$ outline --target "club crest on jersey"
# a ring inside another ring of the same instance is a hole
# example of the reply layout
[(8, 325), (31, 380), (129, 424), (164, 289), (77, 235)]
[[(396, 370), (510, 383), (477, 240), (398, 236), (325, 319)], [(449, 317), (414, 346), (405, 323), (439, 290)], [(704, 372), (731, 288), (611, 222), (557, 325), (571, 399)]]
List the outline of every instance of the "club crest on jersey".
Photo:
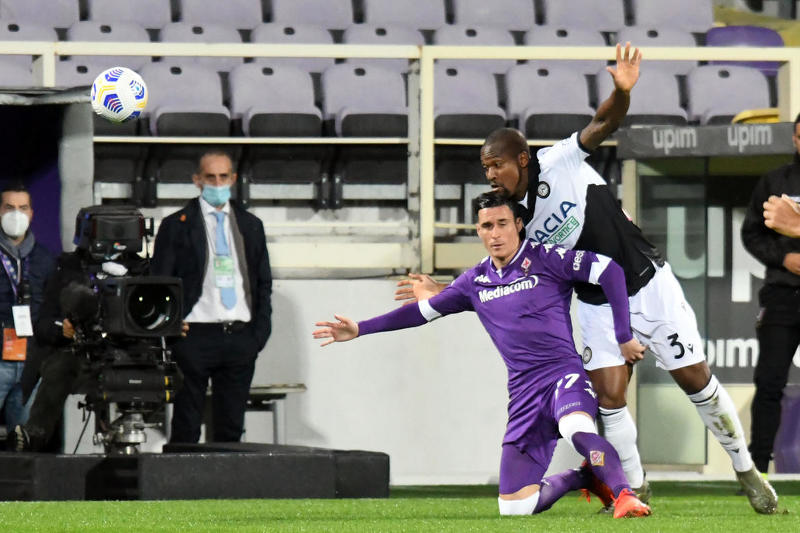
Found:
[(592, 351), (590, 347), (586, 346), (583, 351), (582, 356), (582, 361), (584, 365), (589, 363), (591, 361), (592, 357)]
[(570, 211), (578, 206), (576, 204), (568, 201), (563, 201), (557, 209), (545, 218), (540, 227), (533, 232), (533, 236), (538, 242), (543, 243), (547, 242), (552, 243), (559, 243), (564, 241), (573, 231), (579, 227), (579, 223), (575, 217), (569, 215)]
[(603, 451), (595, 450), (590, 450), (590, 460), (591, 466), (596, 466), (600, 467), (604, 466), (604, 455), (605, 455)]
[(547, 198), (550, 194), (550, 188), (549, 184), (543, 181), (539, 181), (537, 187), (537, 196), (540, 198)]
[(530, 259), (526, 256), (521, 265), (521, 267), (525, 276), (527, 276), (528, 275), (531, 263)]

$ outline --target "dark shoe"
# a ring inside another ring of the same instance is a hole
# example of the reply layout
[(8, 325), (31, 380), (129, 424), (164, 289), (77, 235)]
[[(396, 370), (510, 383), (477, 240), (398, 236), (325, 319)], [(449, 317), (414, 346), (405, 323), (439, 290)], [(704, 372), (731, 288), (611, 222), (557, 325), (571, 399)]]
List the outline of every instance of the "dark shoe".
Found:
[(646, 473), (641, 486), (637, 488), (631, 488), (641, 502), (648, 505), (652, 496), (652, 490), (646, 478)]
[(31, 448), (29, 435), (23, 426), (17, 424), (12, 431), (8, 433), (7, 440), (7, 448), (9, 451), (20, 452), (29, 451)]

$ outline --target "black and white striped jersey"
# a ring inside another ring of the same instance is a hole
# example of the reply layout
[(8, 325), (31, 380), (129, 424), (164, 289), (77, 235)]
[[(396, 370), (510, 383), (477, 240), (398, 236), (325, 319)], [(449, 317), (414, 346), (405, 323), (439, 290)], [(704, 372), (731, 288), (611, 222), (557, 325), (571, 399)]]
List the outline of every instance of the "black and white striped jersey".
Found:
[[(638, 227), (626, 216), (604, 180), (584, 159), (590, 154), (580, 144), (578, 132), (552, 146), (540, 149), (536, 155), (540, 168), (538, 182), (529, 184), (528, 193), (521, 203), (533, 211), (533, 217), (526, 225), (527, 236), (537, 242), (558, 244), (567, 248), (587, 250), (609, 256), (624, 268), (629, 296), (633, 295), (651, 279), (655, 271), (654, 263), (660, 266), (664, 261), (660, 253), (643, 235)], [(605, 296), (599, 286), (579, 283), (575, 288), (580, 300), (593, 304), (606, 303)], [(528, 179), (536, 180), (533, 172)]]

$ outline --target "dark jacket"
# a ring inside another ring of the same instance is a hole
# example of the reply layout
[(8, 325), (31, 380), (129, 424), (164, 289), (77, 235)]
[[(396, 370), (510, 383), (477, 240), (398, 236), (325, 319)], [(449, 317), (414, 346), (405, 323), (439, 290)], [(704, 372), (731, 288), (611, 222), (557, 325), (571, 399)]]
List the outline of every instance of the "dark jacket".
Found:
[(765, 281), (765, 285), (786, 286), (796, 288), (800, 287), (800, 277), (783, 268), (784, 255), (791, 252), (800, 253), (800, 239), (784, 236), (765, 226), (763, 216), (763, 203), (772, 195), (786, 194), (793, 197), (800, 197), (800, 159), (795, 155), (795, 162), (772, 171), (764, 175), (754, 187), (741, 232), (741, 238), (746, 249), (767, 267)]
[[(51, 252), (37, 242), (24, 260), (28, 262), (28, 268), (24, 270), (29, 275), (27, 280), (30, 290), (31, 322), (35, 322), (38, 317), (40, 307), (44, 297), (45, 284), (54, 269), (55, 261)], [(12, 285), (5, 268), (0, 267), (0, 320), (4, 327), (13, 327), (13, 317), (11, 307), (17, 303)], [(0, 247), (0, 251), (10, 257), (8, 253)]]
[[(200, 298), (208, 257), (206, 232), (199, 201), (196, 197), (180, 210), (163, 219), (156, 237), (152, 261), (150, 265), (152, 275), (179, 276), (183, 281), (184, 318), (188, 314)], [(234, 236), (237, 247), (243, 242), (245, 259), (247, 264), (251, 309), (251, 319), (247, 331), (252, 335), (258, 352), (264, 347), (271, 333), (271, 300), (272, 280), (265, 235), (262, 222), (255, 216), (247, 212), (236, 201), (230, 201), (231, 206), (240, 237)]]

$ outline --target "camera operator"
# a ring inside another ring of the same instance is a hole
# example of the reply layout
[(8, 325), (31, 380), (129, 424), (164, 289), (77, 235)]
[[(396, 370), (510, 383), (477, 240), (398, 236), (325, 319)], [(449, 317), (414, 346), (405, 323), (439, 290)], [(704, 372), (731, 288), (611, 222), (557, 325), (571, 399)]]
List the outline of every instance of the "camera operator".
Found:
[(230, 156), (220, 151), (208, 151), (200, 159), (192, 181), (201, 191), (200, 197), (192, 200), (182, 209), (164, 218), (157, 234), (151, 266), (151, 274), (180, 277), (183, 283), (185, 320), (189, 323), (188, 335), (172, 345), (172, 354), (183, 374), (183, 385), (175, 398), (172, 423), (171, 442), (198, 442), (209, 378), (212, 384), (213, 435), (206, 438), (210, 441), (239, 441), (243, 430), (245, 409), (258, 352), (265, 346), (271, 330), (271, 274), (264, 230), (261, 221), (230, 199), (230, 189), (237, 179)]
[(35, 350), (31, 344), (31, 322), (36, 320), (43, 297), (45, 282), (54, 269), (54, 259), (51, 253), (37, 241), (29, 228), (33, 215), (32, 203), (29, 191), (21, 184), (12, 184), (3, 188), (0, 194), (0, 257), (3, 267), (0, 273), (0, 318), (3, 330), (2, 360), (0, 364), (0, 404), (4, 409), (6, 425), (9, 430), (27, 420), (29, 408), (28, 401), (36, 383), (36, 379), (23, 381), (23, 370), (27, 357), (33, 357)]
[[(41, 381), (26, 423), (15, 427), (9, 434), (9, 448), (16, 451), (41, 451), (52, 437), (62, 415), (64, 403), (68, 395), (79, 390), (92, 379), (96, 378), (85, 355), (73, 349), (77, 326), (62, 308), (61, 298), (64, 288), (77, 285), (93, 290), (97, 279), (112, 276), (141, 275), (146, 273), (148, 261), (131, 252), (112, 252), (98, 253), (80, 247), (73, 252), (64, 253), (58, 259), (55, 271), (47, 282), (39, 316), (34, 325), (35, 338), (47, 354), (40, 366)], [(76, 245), (80, 230), (76, 226)]]

